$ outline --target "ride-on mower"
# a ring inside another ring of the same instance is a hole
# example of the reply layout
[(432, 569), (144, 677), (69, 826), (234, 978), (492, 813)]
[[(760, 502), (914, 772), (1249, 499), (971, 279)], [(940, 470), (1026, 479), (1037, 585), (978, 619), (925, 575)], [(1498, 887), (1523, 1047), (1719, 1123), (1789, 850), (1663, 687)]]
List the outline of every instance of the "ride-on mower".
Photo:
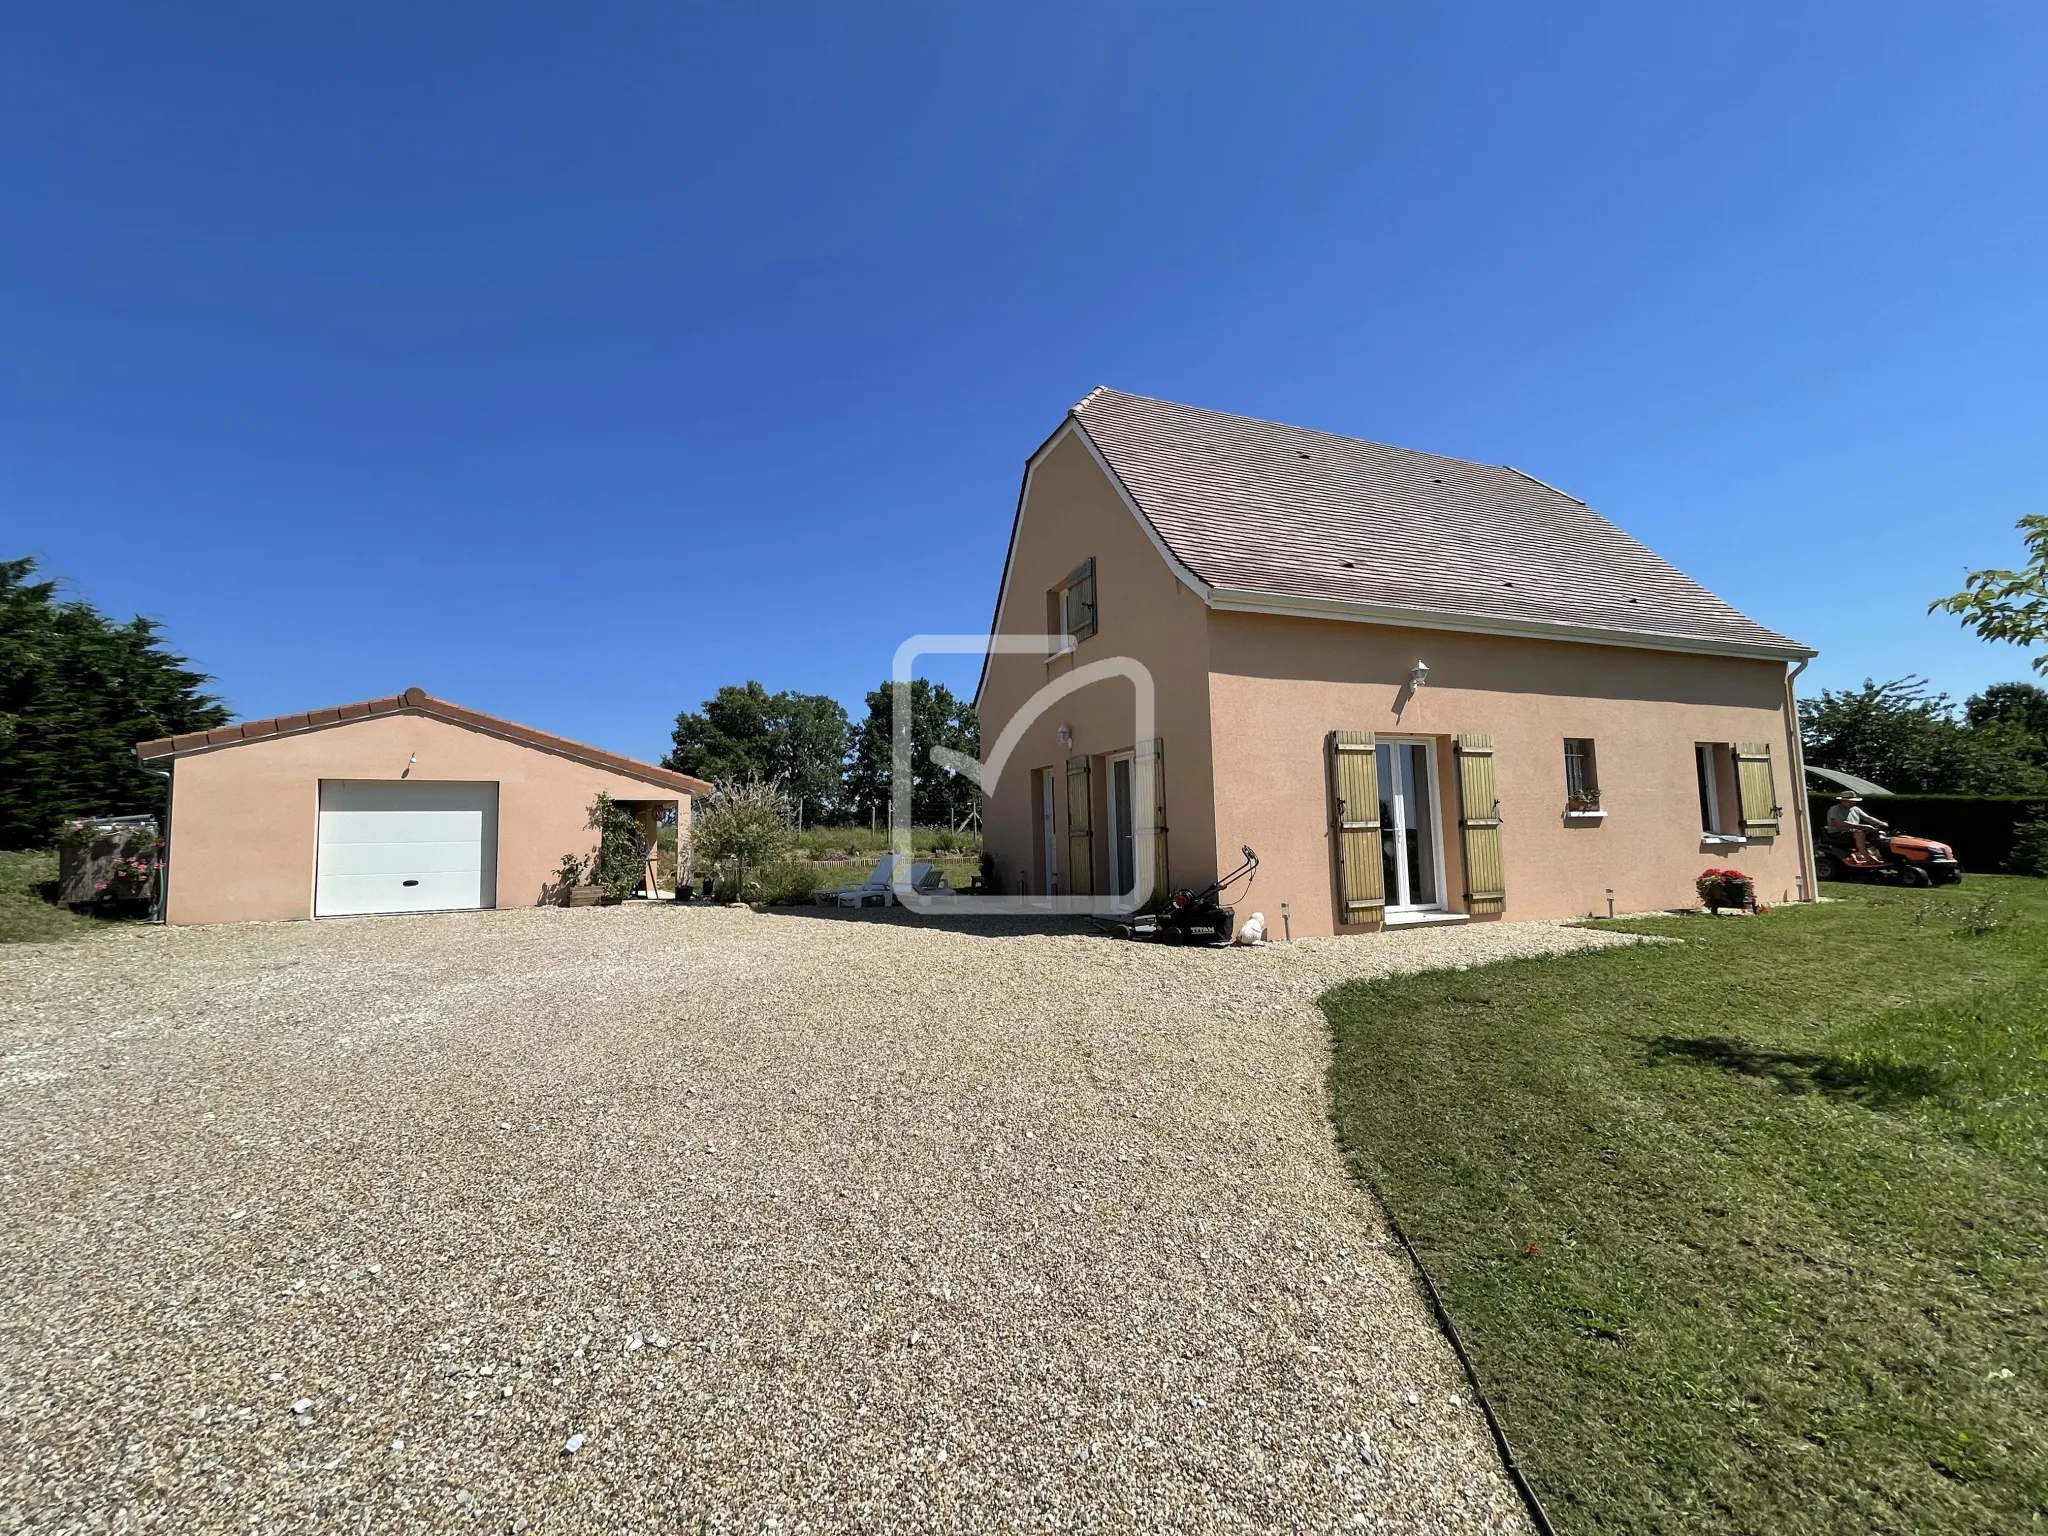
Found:
[(1918, 887), (1961, 882), (1962, 872), (1949, 844), (1878, 829), (1866, 829), (1867, 854), (1858, 855), (1852, 834), (1845, 829), (1821, 828), (1815, 852), (1816, 874), (1821, 881), (1872, 881)]
[(1220, 904), (1221, 893), (1241, 880), (1248, 880), (1255, 872), (1260, 861), (1252, 848), (1247, 845), (1240, 847), (1245, 861), (1235, 870), (1199, 891), (1176, 890), (1158, 912), (1138, 915), (1109, 924), (1112, 935), (1119, 938), (1174, 944), (1229, 945), (1235, 926), (1235, 907)]

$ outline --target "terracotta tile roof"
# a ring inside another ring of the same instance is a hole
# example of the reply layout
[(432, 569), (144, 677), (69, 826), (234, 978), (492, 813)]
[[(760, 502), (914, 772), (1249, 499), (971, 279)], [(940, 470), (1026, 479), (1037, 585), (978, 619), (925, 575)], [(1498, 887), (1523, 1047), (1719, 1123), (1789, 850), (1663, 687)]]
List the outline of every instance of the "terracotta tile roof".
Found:
[(373, 715), (399, 713), (426, 715), (625, 776), (699, 796), (710, 796), (713, 786), (697, 778), (575, 742), (432, 697), (415, 687), (399, 695), (268, 719), (236, 723), (222, 727), (139, 743), (136, 748), (138, 758), (147, 763), (278, 735), (328, 728)]
[(1070, 412), (1173, 555), (1210, 588), (1289, 599), (1357, 604), (1523, 626), (1605, 630), (1626, 636), (1810, 655), (1810, 649), (1751, 620), (1579, 501), (1513, 468), (1478, 464), (1098, 388)]

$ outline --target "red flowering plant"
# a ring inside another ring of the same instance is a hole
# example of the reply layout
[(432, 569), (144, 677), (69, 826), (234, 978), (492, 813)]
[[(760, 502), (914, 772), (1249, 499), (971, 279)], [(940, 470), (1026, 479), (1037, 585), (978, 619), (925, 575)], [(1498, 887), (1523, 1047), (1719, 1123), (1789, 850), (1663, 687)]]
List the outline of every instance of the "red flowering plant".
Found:
[(109, 900), (144, 900), (152, 896), (157, 868), (158, 845), (153, 843), (146, 845), (132, 844), (115, 855), (112, 860), (101, 872), (103, 878), (95, 882), (96, 891)]
[(128, 903), (151, 900), (162, 859), (163, 841), (152, 826), (107, 825), (88, 820), (71, 820), (59, 825), (57, 840), (62, 858), (60, 881), (64, 900), (74, 906), (102, 902)]
[(1723, 907), (1748, 907), (1753, 897), (1753, 883), (1747, 875), (1733, 868), (1708, 868), (1696, 879), (1695, 886), (1703, 905), (1713, 912)]

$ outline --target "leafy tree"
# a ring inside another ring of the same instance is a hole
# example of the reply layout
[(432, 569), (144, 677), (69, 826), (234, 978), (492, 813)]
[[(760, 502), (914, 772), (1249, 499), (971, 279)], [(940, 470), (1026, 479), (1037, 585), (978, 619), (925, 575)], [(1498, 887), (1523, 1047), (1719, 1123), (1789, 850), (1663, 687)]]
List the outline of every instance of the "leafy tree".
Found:
[[(2017, 525), (2031, 558), (2021, 570), (1989, 569), (1969, 573), (1964, 590), (1930, 604), (1929, 612), (1944, 611), (1959, 615), (1964, 625), (1985, 640), (2028, 646), (2048, 643), (2048, 514), (2022, 516)], [(2048, 675), (2048, 650), (2032, 659), (2033, 670)]]
[[(957, 698), (945, 685), (915, 678), (910, 684), (913, 783), (912, 794), (913, 821), (921, 825), (959, 826), (978, 805), (980, 792), (973, 780), (933, 761), (931, 752), (936, 747), (977, 759), (980, 751), (980, 725), (971, 705)], [(885, 682), (867, 695), (867, 715), (856, 736), (853, 766), (848, 776), (848, 795), (858, 813), (887, 816), (890, 808), (894, 706), (894, 684)]]
[(2038, 742), (2016, 723), (2006, 719), (1989, 719), (1974, 729), (1959, 719), (1947, 695), (1929, 693), (1924, 679), (1910, 676), (1880, 684), (1867, 680), (1860, 690), (1825, 691), (1799, 705), (1807, 763), (1867, 777), (1898, 793), (2028, 793), (2048, 787), (2048, 774), (2037, 761)]
[(692, 835), (696, 861), (709, 867), (728, 862), (734, 866), (733, 886), (736, 897), (745, 891), (749, 869), (759, 872), (788, 850), (795, 838), (790, 803), (780, 786), (757, 778), (723, 782), (696, 822)]
[(133, 752), (137, 742), (224, 724), (230, 716), (217, 700), (201, 691), (209, 679), (162, 649), (155, 622), (139, 616), (118, 625), (81, 600), (59, 601), (55, 582), (33, 582), (34, 560), (0, 561), (0, 848), (15, 849), (48, 846), (60, 821), (77, 816), (163, 813), (163, 781), (141, 771)]
[(2048, 764), (2048, 689), (2024, 682), (2011, 682), (1992, 685), (1965, 701), (1965, 718), (1972, 729), (1980, 729), (1995, 722), (2006, 722), (2017, 726), (2035, 739), (2041, 748), (2036, 759)]
[(844, 814), (843, 794), (846, 762), (852, 731), (846, 709), (828, 696), (783, 692), (771, 694), (758, 681), (720, 688), (699, 713), (679, 713), (665, 766), (715, 782), (754, 780), (780, 783), (789, 799), (816, 821)]

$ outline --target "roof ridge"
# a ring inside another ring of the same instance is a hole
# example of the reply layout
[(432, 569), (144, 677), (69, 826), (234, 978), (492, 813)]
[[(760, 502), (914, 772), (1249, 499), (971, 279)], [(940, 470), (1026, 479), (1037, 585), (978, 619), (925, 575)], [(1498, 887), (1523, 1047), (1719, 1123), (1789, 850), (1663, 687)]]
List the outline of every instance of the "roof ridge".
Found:
[(1571, 495), (1535, 476), (1512, 465), (1502, 465), (1509, 471), (1551, 492), (1590, 510), (1590, 505), (1581, 499)]
[(194, 752), (334, 726), (381, 714), (418, 713), (582, 762), (587, 765), (708, 796), (714, 787), (694, 776), (578, 742), (429, 695), (415, 685), (398, 695), (249, 721), (137, 743), (134, 751), (143, 763), (182, 756)]
[(1227, 411), (1098, 386), (1071, 410), (1071, 415), (1105, 395), (1233, 421), (1421, 458), (1486, 470), (1509, 469), (1513, 467), (1459, 457), (1282, 421)]

